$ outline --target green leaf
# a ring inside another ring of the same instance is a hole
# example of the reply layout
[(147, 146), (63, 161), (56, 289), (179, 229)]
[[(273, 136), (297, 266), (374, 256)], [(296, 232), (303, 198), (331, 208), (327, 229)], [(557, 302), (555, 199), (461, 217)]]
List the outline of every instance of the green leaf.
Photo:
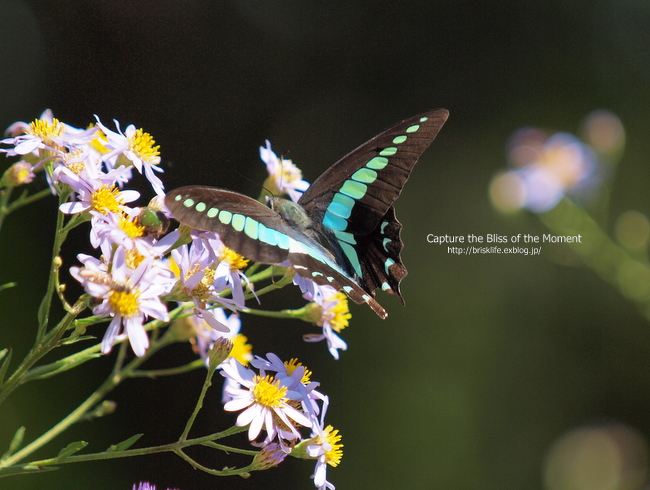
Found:
[(16, 452), (16, 451), (22, 444), (26, 430), (24, 426), (22, 426), (16, 431), (9, 445), (8, 449), (5, 453), (0, 460), (4, 460), (8, 458)]
[(58, 453), (56, 459), (64, 459), (74, 454), (87, 446), (89, 442), (83, 441), (77, 441), (69, 444)]
[(15, 282), (10, 282), (0, 285), (0, 292), (17, 286), (17, 283)]
[(96, 340), (97, 338), (96, 336), (88, 335), (81, 335), (79, 336), (71, 336), (60, 341), (59, 345), (70, 345), (80, 341), (91, 340)]
[(5, 468), (0, 469), (0, 477), (4, 477), (8, 476), (40, 472), (40, 473), (59, 469), (58, 467), (50, 466), (42, 466), (32, 465), (28, 464), (28, 465), (17, 466), (13, 466)]
[(43, 379), (54, 376), (75, 368), (91, 360), (102, 356), (101, 352), (94, 352), (92, 347), (85, 350), (54, 362), (50, 364), (31, 369), (26, 375), (24, 379), (25, 381), (29, 381), (39, 379)]
[(111, 319), (110, 317), (94, 316), (95, 315), (87, 317), (74, 320), (73, 324), (76, 328), (89, 326), (101, 323), (110, 321)]
[(4, 379), (9, 366), (12, 354), (10, 349), (6, 348), (0, 351), (0, 386), (4, 383)]
[(143, 434), (137, 434), (124, 441), (114, 445), (111, 445), (105, 452), (110, 452), (123, 451), (129, 448), (143, 436)]

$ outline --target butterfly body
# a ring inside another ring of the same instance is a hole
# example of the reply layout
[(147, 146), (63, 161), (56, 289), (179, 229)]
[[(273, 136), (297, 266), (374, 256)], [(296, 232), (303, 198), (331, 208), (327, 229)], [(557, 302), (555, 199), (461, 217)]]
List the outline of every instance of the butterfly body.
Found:
[(166, 195), (165, 203), (178, 221), (190, 227), (218, 233), (225, 245), (248, 258), (261, 263), (293, 266), (298, 274), (322, 285), (330, 285), (345, 292), (354, 302), (367, 304), (383, 319), (388, 315), (374, 298), (377, 287), (396, 295), (403, 301), (399, 285), (408, 272), (399, 257), (403, 246), (400, 236), (402, 226), (396, 218), (393, 206), (421, 153), (428, 147), (448, 117), (447, 110), (439, 109), (404, 120), (354, 150), (330, 167), (310, 186), (297, 203), (280, 198), (271, 198), (268, 207), (249, 197), (230, 191), (203, 186), (188, 186), (173, 190)]

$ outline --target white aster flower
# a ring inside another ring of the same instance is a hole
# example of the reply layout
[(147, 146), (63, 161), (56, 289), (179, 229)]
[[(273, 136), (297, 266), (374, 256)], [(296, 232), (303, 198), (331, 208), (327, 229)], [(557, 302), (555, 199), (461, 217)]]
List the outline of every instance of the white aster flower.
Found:
[(211, 328), (220, 332), (229, 332), (229, 327), (216, 318), (210, 306), (218, 303), (235, 310), (237, 306), (233, 300), (218, 295), (223, 289), (218, 289), (215, 285), (216, 267), (212, 251), (206, 247), (206, 242), (194, 239), (189, 245), (185, 244), (178, 248), (171, 251), (171, 255), (182, 289), (183, 295), (196, 304), (195, 315), (206, 321)]
[(347, 345), (343, 339), (338, 335), (342, 330), (348, 326), (351, 316), (349, 309), (347, 297), (343, 294), (330, 286), (324, 285), (318, 285), (309, 279), (303, 278), (296, 274), (294, 278), (293, 282), (300, 287), (304, 298), (317, 304), (320, 308), (320, 319), (314, 322), (323, 329), (322, 333), (316, 334), (307, 334), (302, 337), (306, 342), (317, 342), (326, 340), (330, 354), (336, 359), (339, 359), (339, 350), (347, 350)]
[(274, 353), (267, 353), (267, 359), (257, 356), (250, 362), (254, 367), (265, 372), (275, 372), (274, 377), (282, 381), (283, 385), (289, 390), (293, 392), (299, 393), (299, 398), (302, 406), (303, 412), (311, 416), (316, 420), (321, 410), (319, 403), (323, 404), (325, 408), (329, 405), (329, 398), (325, 395), (316, 390), (320, 383), (311, 381), (312, 372), (294, 358), (284, 362)]
[(260, 147), (260, 156), (262, 160), (266, 165), (270, 178), (271, 182), (266, 181), (273, 184), (269, 190), (274, 194), (277, 189), (278, 193), (287, 193), (292, 201), (297, 202), (309, 186), (308, 182), (302, 179), (302, 172), (291, 160), (278, 157), (271, 148), (271, 143), (266, 139), (266, 147)]
[[(220, 302), (229, 307), (241, 310), (245, 305), (243, 286), (244, 282), (248, 283), (248, 279), (242, 270), (247, 266), (249, 261), (224, 245), (216, 233), (206, 232), (193, 233), (192, 254), (195, 258), (199, 254), (200, 259), (191, 259), (185, 270), (196, 271), (195, 263), (202, 264), (207, 277), (203, 282), (210, 281), (210, 290), (211, 296), (202, 299), (209, 299), (213, 302)], [(232, 299), (223, 298), (218, 295), (227, 289), (231, 291)]]
[(122, 132), (118, 121), (114, 120), (118, 132), (110, 130), (102, 124), (98, 116), (95, 116), (99, 127), (105, 135), (108, 141), (104, 145), (111, 151), (102, 157), (109, 168), (123, 164), (122, 156), (132, 163), (135, 168), (150, 182), (156, 194), (161, 195), (165, 194), (163, 183), (153, 172), (164, 172), (159, 165), (161, 160), (159, 152), (159, 146), (154, 146), (155, 142), (149, 133), (145, 132), (141, 129), (136, 129), (134, 125), (130, 125)]
[(296, 424), (308, 427), (312, 425), (311, 420), (301, 411), (292, 406), (300, 397), (300, 393), (290, 390), (284, 385), (283, 381), (261, 371), (259, 375), (243, 366), (234, 359), (230, 358), (222, 364), (222, 375), (237, 382), (242, 388), (228, 388), (228, 393), (232, 396), (232, 400), (223, 405), (226, 411), (243, 411), (238, 417), (236, 423), (239, 427), (249, 426), (248, 435), (250, 441), (254, 441), (264, 428), (267, 434), (265, 442), (270, 442), (277, 437), (281, 445), (284, 439), (295, 440), (300, 438), (300, 434), (296, 428)]
[(129, 268), (126, 263), (126, 249), (119, 248), (115, 251), (109, 273), (106, 264), (92, 257), (80, 255), (79, 260), (84, 264), (84, 268), (70, 267), (70, 274), (82, 284), (88, 294), (103, 301), (92, 309), (95, 315), (113, 317), (102, 342), (102, 353), (108, 353), (122, 332), (127, 336), (134, 352), (138, 356), (143, 356), (149, 345), (148, 337), (143, 325), (145, 318), (150, 317), (169, 322), (167, 309), (159, 297), (170, 292), (174, 282), (169, 275), (163, 273), (164, 267), (154, 266), (153, 258), (145, 258), (136, 269)]
[(341, 437), (335, 429), (330, 425), (324, 428), (320, 425), (316, 425), (313, 429), (311, 440), (303, 441), (307, 445), (306, 452), (310, 457), (317, 460), (314, 475), (311, 476), (314, 480), (314, 484), (319, 490), (323, 490), (327, 489), (331, 490), (336, 489), (334, 485), (326, 480), (327, 465), (335, 467), (339, 464), (342, 457), (342, 450), (343, 444), (340, 444)]
[(38, 156), (39, 150), (44, 150), (61, 155), (65, 153), (64, 149), (84, 144), (91, 140), (96, 129), (82, 130), (63, 123), (53, 117), (52, 111), (48, 109), (42, 113), (40, 118), (29, 123), (19, 122), (12, 124), (5, 132), (12, 137), (1, 140), (0, 143), (11, 146), (12, 148), (0, 150), (0, 152), (6, 152), (7, 156), (26, 155), (33, 153)]
[(120, 177), (111, 172), (107, 174), (100, 172), (94, 177), (88, 174), (75, 174), (65, 167), (57, 167), (61, 171), (57, 175), (59, 181), (70, 186), (77, 195), (78, 200), (65, 203), (60, 206), (60, 211), (65, 214), (77, 214), (91, 209), (103, 214), (110, 212), (117, 212), (124, 209), (124, 204), (137, 200), (141, 195), (135, 190), (120, 190), (116, 182), (120, 182)]

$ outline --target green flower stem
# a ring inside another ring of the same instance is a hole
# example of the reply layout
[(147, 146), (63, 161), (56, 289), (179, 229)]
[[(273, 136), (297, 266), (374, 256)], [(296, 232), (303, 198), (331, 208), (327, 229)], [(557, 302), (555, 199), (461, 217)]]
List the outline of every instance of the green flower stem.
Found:
[(185, 427), (179, 439), (179, 441), (183, 442), (187, 440), (187, 437), (196, 418), (203, 405), (203, 401), (208, 390), (212, 383), (211, 382), (213, 376), (216, 370), (217, 366), (211, 362), (208, 367), (206, 376), (199, 396), (194, 409), (190, 417), (187, 422)]
[[(109, 392), (115, 388), (125, 377), (112, 373), (110, 377), (90, 396), (66, 417), (53, 427), (19, 451), (4, 461), (0, 462), (0, 468), (8, 467), (20, 461), (55, 438), (84, 417), (85, 414), (99, 404)], [(147, 356), (133, 361), (139, 365)]]
[(73, 322), (75, 318), (88, 304), (90, 298), (84, 294), (64, 317), (59, 324), (44, 337), (39, 344), (35, 345), (24, 359), (20, 365), (3, 385), (0, 389), (0, 404), (19, 386), (25, 383), (28, 379), (27, 374), (31, 367), (53, 349), (57, 347), (62, 336), (67, 329)]
[[(252, 450), (237, 448), (232, 447), (221, 444), (215, 443), (213, 439), (209, 440), (211, 441), (201, 443), (203, 446), (224, 451), (225, 452), (230, 452), (244, 455), (255, 456), (260, 452), (257, 450)], [(245, 427), (240, 427), (241, 432), (248, 430), (248, 426), (243, 426)]]
[(243, 468), (230, 468), (222, 470), (211, 469), (200, 464), (180, 450), (176, 450), (178, 451), (173, 451), (180, 457), (185, 460), (196, 469), (198, 469), (206, 473), (216, 476), (233, 476), (238, 475), (247, 478), (249, 474), (253, 469), (253, 464)]
[(272, 310), (264, 310), (245, 308), (240, 311), (243, 313), (245, 313), (258, 316), (276, 318), (283, 318), (302, 319), (306, 315), (306, 311), (305, 307), (297, 309), (286, 309), (278, 311)]
[(629, 300), (635, 303), (645, 317), (650, 320), (650, 267), (648, 263), (634, 258), (628, 251), (611, 240), (585, 210), (575, 204), (565, 197), (555, 208), (539, 216), (542, 222), (551, 230), (558, 235), (582, 235), (582, 243), (571, 243), (567, 244), (582, 260), (587, 266), (593, 270), (603, 279), (618, 289), (621, 294)]
[[(173, 452), (181, 455), (184, 448), (199, 445), (207, 445), (213, 441), (225, 438), (232, 435), (246, 431), (248, 427), (240, 427), (234, 426), (224, 431), (197, 438), (185, 440), (163, 445), (136, 449), (128, 449), (120, 451), (114, 451), (108, 450), (103, 452), (80, 455), (74, 455), (61, 458), (52, 458), (29, 462), (29, 466), (38, 467), (56, 466), (63, 464), (105, 460), (147, 455), (166, 452)], [(242, 470), (233, 469), (222, 472), (215, 470), (210, 470), (206, 468), (210, 474), (227, 475), (239, 474)], [(243, 453), (235, 448), (220, 445), (220, 449), (229, 452), (236, 452)], [(255, 455), (258, 451), (248, 451), (243, 454)], [(0, 469), (0, 477), (3, 473)], [(5, 464), (0, 466), (9, 466)]]
[(284, 268), (276, 266), (270, 266), (263, 270), (248, 277), (248, 278), (251, 283), (258, 282), (271, 278), (277, 275), (276, 270), (283, 270), (283, 276), (285, 275)]
[(3, 224), (6, 217), (9, 213), (9, 202), (13, 188), (9, 187), (10, 188), (0, 189), (0, 230)]
[[(67, 237), (67, 234), (70, 228), (63, 232), (65, 215), (59, 211), (57, 217), (51, 264), (46, 292), (39, 307), (37, 316), (38, 320), (38, 328), (35, 345), (39, 344), (47, 328), (49, 321), (49, 316), (52, 299), (56, 286), (56, 276), (58, 269), (58, 257), (63, 243)], [(59, 198), (59, 204), (64, 203), (66, 198), (69, 193), (60, 193)]]
[(129, 364), (122, 368), (122, 365), (128, 343), (124, 342), (121, 346), (116, 362), (116, 366), (111, 374), (90, 397), (89, 397), (67, 416), (53, 427), (38, 438), (10, 457), (0, 463), (0, 468), (7, 467), (16, 463), (43, 446), (48, 443), (75, 423), (83, 419), (87, 412), (91, 410), (101, 402), (109, 392), (116, 388), (119, 384), (129, 377), (139, 366), (152, 356), (159, 350), (169, 344), (169, 340), (160, 339), (161, 341), (151, 345), (143, 357), (133, 359)]
[[(295, 271), (291, 268), (283, 268), (279, 268), (283, 273), (280, 279), (260, 289), (250, 293), (245, 296), (247, 299), (253, 296), (261, 296), (271, 291), (285, 287), (288, 284), (292, 282)], [(277, 275), (274, 271), (279, 269), (277, 266), (271, 266), (260, 272), (249, 277), (249, 282), (253, 284), (273, 277)]]
[(52, 193), (49, 187), (30, 195), (26, 195), (22, 196), (6, 206), (6, 215), (8, 215), (20, 208), (42, 199), (49, 196), (52, 196)]
[(90, 360), (101, 357), (101, 344), (96, 344), (79, 352), (58, 360), (49, 364), (37, 367), (30, 370), (25, 374), (21, 382), (23, 384), (36, 379), (45, 379), (77, 367)]
[(151, 370), (138, 370), (133, 372), (130, 377), (133, 378), (148, 378), (153, 379), (155, 378), (173, 376), (182, 374), (196, 370), (205, 366), (203, 359), (197, 359), (189, 363), (178, 367), (165, 369)]

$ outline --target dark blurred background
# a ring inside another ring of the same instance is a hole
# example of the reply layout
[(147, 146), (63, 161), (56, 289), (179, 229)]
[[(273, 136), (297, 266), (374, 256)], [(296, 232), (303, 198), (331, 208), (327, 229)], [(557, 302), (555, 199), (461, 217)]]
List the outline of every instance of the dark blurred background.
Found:
[[(637, 489), (646, 486), (650, 422), (650, 329), (638, 310), (559, 245), (544, 247), (541, 256), (456, 256), (426, 241), (426, 234), (541, 234), (546, 231), (534, 215), (502, 216), (490, 206), (489, 179), (507, 163), (506, 142), (514, 130), (527, 125), (573, 132), (591, 110), (605, 108), (617, 114), (626, 129), (627, 148), (610, 189), (608, 229), (626, 209), (650, 213), (650, 141), (646, 119), (650, 105), (650, 4), (644, 0), (548, 1), (343, 1), (73, 0), (62, 2), (3, 0), (0, 4), (0, 128), (18, 120), (31, 121), (49, 107), (61, 121), (85, 127), (96, 115), (145, 128), (161, 146), (166, 188), (201, 182), (257, 196), (265, 174), (257, 149), (268, 137), (274, 149), (297, 162), (310, 182), (339, 157), (400, 119), (440, 106), (451, 110), (450, 120), (420, 162), (396, 207), (403, 225), (404, 261), (411, 271), (402, 288), (408, 306), (378, 293), (390, 316), (383, 322), (362, 306), (352, 306), (353, 320), (343, 335), (350, 348), (335, 362), (322, 344), (304, 344), (299, 340), (307, 325), (244, 318), (244, 330), (259, 355), (271, 350), (284, 358), (299, 356), (332, 401), (327, 420), (343, 433), (344, 455), (341, 465), (327, 473), (337, 488), (508, 489)], [(127, 489), (140, 480), (185, 490), (216, 488), (311, 488), (312, 462), (289, 460), (275, 470), (253, 474), (249, 480), (210, 478), (172, 455), (64, 467), (56, 472), (0, 481), (0, 489)], [(0, 293), (0, 346), (14, 347), (14, 360), (22, 358), (32, 343), (37, 306), (44, 290), (57, 202), (52, 198), (8, 219), (0, 237), (0, 282), (18, 281), (19, 287)], [(138, 432), (146, 433), (139, 444), (160, 444), (176, 440), (191, 410), (205, 373), (196, 372), (171, 379), (129, 381), (112, 395), (119, 407), (114, 415), (75, 427), (36, 455), (45, 459), (75, 439), (90, 441), (89, 451), (99, 451)], [(18, 426), (26, 425), (29, 442), (80, 403), (109, 372), (113, 358), (93, 362), (74, 372), (21, 388), (0, 410), (1, 453)], [(198, 422), (205, 434), (226, 428), (235, 418), (222, 414), (217, 386)], [(188, 344), (167, 351), (153, 367), (176, 365), (193, 359)], [(88, 249), (87, 238), (79, 232), (65, 248), (66, 267), (76, 263), (75, 254)], [(210, 452), (205, 463), (215, 468), (242, 463), (237, 458)], [(576, 466), (577, 481), (552, 477), (561, 465)], [(279, 307), (300, 303), (293, 293), (273, 296)]]

